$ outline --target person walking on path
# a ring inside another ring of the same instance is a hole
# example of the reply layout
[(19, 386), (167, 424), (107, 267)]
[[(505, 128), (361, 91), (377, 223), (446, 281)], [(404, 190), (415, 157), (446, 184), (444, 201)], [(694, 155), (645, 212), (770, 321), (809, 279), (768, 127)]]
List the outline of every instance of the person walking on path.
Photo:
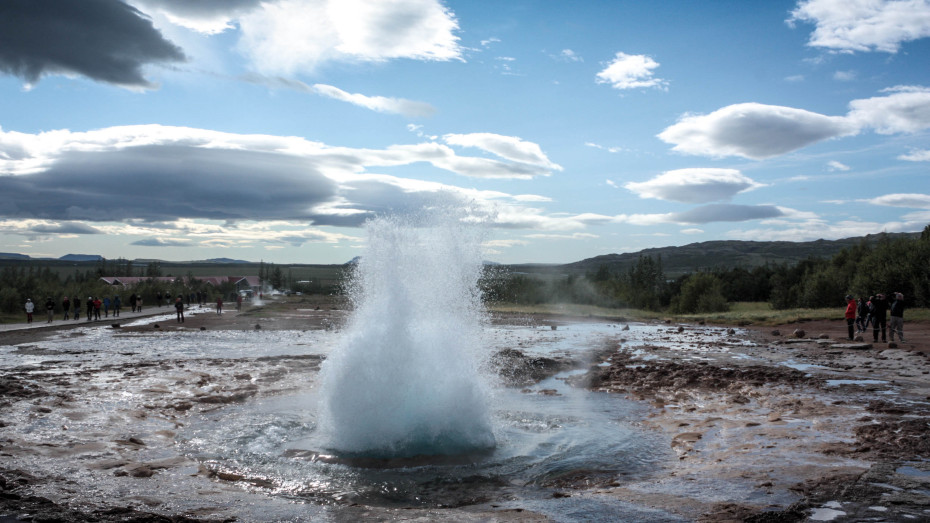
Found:
[(142, 312), (143, 299), (141, 294), (137, 296), (136, 301), (136, 311), (138, 312)]
[(176, 309), (177, 318), (177, 322), (182, 323), (184, 322), (184, 303), (180, 294), (175, 301), (174, 305)]
[(113, 299), (113, 303), (112, 301), (113, 307), (114, 317), (119, 317), (120, 314), (121, 302), (119, 295), (115, 295)]
[(216, 302), (216, 310), (218, 315), (222, 314), (223, 301), (221, 296), (218, 296)]
[(134, 293), (129, 296), (129, 301), (131, 308), (131, 312), (136, 312), (136, 309), (137, 297), (135, 293)]
[(99, 322), (100, 318), (100, 314), (102, 306), (102, 301), (97, 297), (98, 298), (94, 298), (93, 304), (94, 310), (94, 320)]
[(64, 320), (68, 320), (69, 318), (69, 313), (71, 306), (69, 298), (66, 295), (62, 300), (62, 306), (64, 313), (63, 321)]
[(80, 319), (81, 315), (80, 307), (81, 305), (81, 300), (76, 297), (75, 298), (73, 302), (73, 319), (76, 321)]
[(238, 294), (236, 300), (236, 310), (237, 312), (241, 312), (242, 303), (243, 299), (241, 294)]
[(857, 305), (856, 301), (852, 295), (846, 295), (845, 298), (847, 302), (847, 306), (845, 312), (845, 316), (848, 332), (848, 340), (854, 340), (854, 325), (857, 314)]
[(110, 301), (109, 297), (104, 297), (103, 300), (103, 304), (104, 316), (109, 318)]
[(47, 323), (52, 323), (54, 318), (54, 312), (55, 304), (51, 297), (48, 297), (45, 303), (45, 307), (47, 314)]
[(886, 330), (888, 303), (885, 298), (884, 294), (878, 293), (872, 301), (872, 306), (870, 311), (873, 327), (873, 344), (878, 342), (879, 329), (881, 332), (881, 341), (886, 343)]
[(93, 319), (94, 309), (94, 301), (93, 297), (88, 297), (88, 298), (85, 304), (87, 321), (91, 321)]
[(895, 299), (890, 308), (890, 322), (889, 326), (890, 334), (890, 340), (893, 342), (895, 338), (895, 334), (898, 334), (900, 342), (905, 342), (903, 334), (904, 297), (902, 293), (895, 293)]
[(25, 305), (25, 309), (27, 317), (27, 323), (32, 323), (33, 319), (33, 314), (35, 306), (31, 299), (27, 298)]

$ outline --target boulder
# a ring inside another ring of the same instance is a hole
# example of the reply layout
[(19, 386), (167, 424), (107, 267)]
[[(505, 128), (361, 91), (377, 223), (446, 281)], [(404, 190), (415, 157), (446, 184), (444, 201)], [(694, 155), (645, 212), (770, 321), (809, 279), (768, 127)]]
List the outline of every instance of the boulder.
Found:
[(806, 332), (802, 329), (795, 329), (792, 334), (796, 338), (804, 338), (806, 334)]

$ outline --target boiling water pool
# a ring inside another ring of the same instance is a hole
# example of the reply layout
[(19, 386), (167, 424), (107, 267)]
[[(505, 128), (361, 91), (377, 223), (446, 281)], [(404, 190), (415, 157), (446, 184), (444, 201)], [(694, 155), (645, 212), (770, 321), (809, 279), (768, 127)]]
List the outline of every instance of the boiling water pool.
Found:
[[(525, 389), (493, 386), (491, 404), (496, 447), (467, 455), (397, 459), (364, 459), (341, 456), (327, 449), (318, 431), (318, 368), (280, 365), (276, 359), (326, 357), (342, 334), (334, 331), (209, 331), (130, 334), (107, 328), (80, 328), (59, 337), (28, 346), (0, 346), (0, 366), (46, 375), (77, 376), (68, 418), (58, 420), (56, 411), (37, 419), (25, 411), (4, 430), (17, 429), (19, 437), (37, 441), (61, 441), (62, 433), (75, 442), (110, 441), (136, 435), (148, 444), (139, 457), (158, 460), (178, 454), (208, 469), (243, 479), (223, 484), (222, 500), (248, 494), (251, 513), (287, 520), (295, 511), (318, 516), (358, 504), (372, 508), (496, 506), (534, 510), (561, 520), (612, 520), (619, 511), (635, 521), (676, 521), (675, 516), (626, 505), (606, 495), (595, 495), (596, 487), (641, 481), (650, 477), (672, 456), (667, 439), (639, 428), (636, 421), (646, 416), (645, 408), (614, 394), (596, 393), (567, 386), (561, 374)], [(487, 328), (488, 353), (511, 347), (536, 355), (578, 355), (607, 346), (634, 345), (659, 335), (661, 327), (636, 325), (622, 334), (618, 325), (579, 323), (553, 329), (515, 326)], [(121, 496), (126, 486), (108, 470), (88, 473), (84, 467), (111, 454), (97, 451), (49, 461), (35, 455), (28, 464), (32, 470), (70, 468), (89, 496), (109, 498)], [(179, 510), (203, 505), (214, 491), (188, 467), (164, 471), (149, 480), (146, 489)], [(199, 404), (168, 422), (151, 414), (141, 422), (137, 412), (189, 399), (236, 381), (257, 384), (258, 393), (244, 401), (213, 405)], [(157, 434), (167, 429), (173, 433), (163, 446)], [(208, 385), (191, 383), (199, 376), (212, 377)]]

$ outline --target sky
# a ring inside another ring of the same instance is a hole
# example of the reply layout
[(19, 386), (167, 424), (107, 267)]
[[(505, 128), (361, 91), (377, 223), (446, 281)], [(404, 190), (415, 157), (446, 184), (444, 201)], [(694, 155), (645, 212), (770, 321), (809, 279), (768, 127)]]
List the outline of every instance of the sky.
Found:
[(229, 258), (278, 263), (344, 263), (363, 251), (366, 219), (393, 214), (440, 213), (486, 224), (485, 259), (502, 263), (568, 263), (598, 255), (715, 240), (804, 241), (923, 230), (930, 216), (930, 0), (675, 1), (589, 0), (582, 2), (547, 0), (3, 0), (0, 4), (0, 251), (55, 258), (70, 253), (177, 261)]

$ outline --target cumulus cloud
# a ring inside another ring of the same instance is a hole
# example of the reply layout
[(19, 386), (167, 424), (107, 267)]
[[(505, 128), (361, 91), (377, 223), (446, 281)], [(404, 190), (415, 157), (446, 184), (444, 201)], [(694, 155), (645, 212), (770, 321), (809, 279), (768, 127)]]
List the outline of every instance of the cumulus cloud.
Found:
[(617, 89), (652, 88), (667, 89), (667, 81), (653, 76), (653, 70), (659, 67), (658, 63), (650, 57), (645, 55), (629, 55), (619, 51), (613, 60), (601, 71), (597, 73), (596, 78), (597, 83), (607, 83)]
[(550, 161), (538, 144), (526, 141), (519, 138), (490, 133), (471, 133), (469, 134), (447, 134), (443, 136), (444, 141), (449, 144), (465, 147), (475, 147), (494, 154), (505, 159), (551, 170), (561, 171), (562, 167)]
[(925, 0), (803, 0), (791, 13), (791, 17), (786, 21), (792, 26), (797, 22), (814, 23), (815, 28), (807, 45), (838, 51), (881, 51), (896, 54), (902, 43), (930, 36), (930, 3)]
[(461, 59), (461, 50), (456, 32), (459, 27), (453, 13), (437, 0), (417, 0), (372, 2), (364, 0), (281, 0), (277, 2), (262, 2), (258, 8), (249, 11), (238, 19), (242, 35), (238, 47), (251, 61), (255, 69), (262, 73), (287, 75), (299, 72), (313, 72), (318, 66), (329, 61), (378, 62), (399, 58), (443, 61)]
[(898, 193), (885, 195), (866, 200), (866, 202), (876, 205), (911, 208), (930, 209), (930, 194), (912, 193)]
[(159, 33), (149, 19), (136, 9), (121, 2), (109, 0), (83, 0), (79, 2), (49, 2), (30, 0), (9, 0), (0, 3), (0, 71), (19, 77), (32, 85), (48, 74), (82, 75), (95, 81), (133, 88), (150, 88), (155, 86), (142, 74), (147, 65), (180, 62), (186, 60), (183, 52)]
[(130, 3), (146, 13), (152, 13), (161, 12), (173, 24), (206, 34), (216, 34), (234, 28), (233, 20), (259, 6), (262, 0), (129, 0)]
[(705, 203), (726, 200), (739, 193), (764, 186), (743, 175), (739, 170), (720, 168), (687, 168), (668, 171), (646, 182), (631, 182), (624, 185), (625, 188), (637, 194), (642, 198), (654, 198), (689, 203)]
[(882, 91), (893, 93), (888, 95), (850, 101), (851, 110), (848, 117), (857, 126), (874, 128), (879, 134), (912, 133), (930, 128), (930, 88), (919, 86), (898, 86)]
[(784, 154), (826, 139), (855, 134), (858, 129), (844, 118), (827, 116), (795, 108), (754, 103), (742, 103), (724, 107), (706, 115), (686, 115), (677, 122), (660, 133), (658, 137), (667, 143), (674, 144), (673, 150), (689, 154), (717, 157), (738, 156), (753, 159), (762, 159)]
[(898, 156), (898, 159), (908, 161), (919, 162), (930, 161), (930, 150), (923, 149), (925, 150), (914, 150), (907, 154), (902, 155)]

